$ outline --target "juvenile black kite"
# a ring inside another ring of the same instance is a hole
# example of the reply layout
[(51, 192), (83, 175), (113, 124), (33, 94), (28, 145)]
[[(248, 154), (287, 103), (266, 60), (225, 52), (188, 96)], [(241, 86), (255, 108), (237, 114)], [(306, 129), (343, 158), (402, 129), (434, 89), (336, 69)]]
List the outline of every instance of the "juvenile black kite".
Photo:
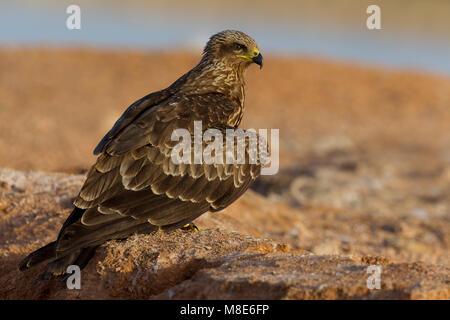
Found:
[(67, 266), (73, 264), (84, 267), (95, 252), (95, 248), (108, 240), (125, 238), (135, 233), (149, 233), (159, 229), (167, 231), (185, 226), (207, 211), (218, 211), (228, 206), (246, 191), (250, 183), (260, 174), (260, 164), (175, 164), (171, 159), (171, 151), (175, 142), (170, 140), (174, 129), (184, 128), (192, 132), (194, 120), (202, 120), (203, 129), (216, 128), (224, 132), (228, 128), (237, 128), (241, 121), (244, 109), (244, 72), (250, 64), (255, 63), (262, 67), (263, 59), (254, 40), (243, 32), (228, 30), (212, 36), (205, 47), (202, 58), (198, 65), (177, 80), (166, 89), (152, 93), (136, 101), (129, 107), (95, 148), (94, 154), (99, 156), (95, 164), (90, 168), (85, 182), (74, 203), (74, 209), (61, 228), (57, 240), (33, 252), (20, 263), (20, 271), (46, 264), (47, 268), (39, 279), (44, 279), (65, 274)]

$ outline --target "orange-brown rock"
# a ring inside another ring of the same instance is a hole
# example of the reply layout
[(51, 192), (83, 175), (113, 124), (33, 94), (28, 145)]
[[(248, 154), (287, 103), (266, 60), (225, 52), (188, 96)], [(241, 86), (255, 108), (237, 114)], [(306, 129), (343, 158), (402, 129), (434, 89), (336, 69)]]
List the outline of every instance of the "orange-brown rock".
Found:
[[(83, 176), (36, 172), (25, 173), (8, 169), (0, 169), (1, 194), (2, 204), (0, 219), (1, 244), (0, 253), (2, 260), (0, 267), (0, 298), (5, 299), (260, 299), (380, 299), (384, 298), (403, 299), (450, 299), (449, 267), (413, 261), (412, 257), (424, 260), (437, 253), (412, 247), (403, 248), (411, 254), (391, 255), (385, 241), (389, 236), (401, 242), (404, 236), (400, 233), (391, 235), (392, 231), (383, 231), (384, 220), (380, 219), (371, 226), (372, 221), (354, 215), (323, 208), (298, 210), (270, 202), (252, 191), (223, 212), (205, 215), (198, 219), (199, 232), (177, 231), (167, 234), (136, 235), (121, 241), (110, 241), (100, 247), (91, 261), (81, 274), (81, 290), (69, 290), (60, 279), (33, 284), (41, 269), (23, 273), (17, 270), (17, 264), (26, 254), (56, 237), (58, 229), (70, 210), (70, 203), (83, 181)], [(370, 274), (366, 272), (369, 265), (381, 265), (381, 289), (369, 289), (366, 282)], [(377, 237), (366, 237), (345, 227), (352, 220), (352, 226), (357, 220), (362, 227), (366, 223), (367, 232)], [(412, 220), (407, 223), (416, 228), (421, 228)]]

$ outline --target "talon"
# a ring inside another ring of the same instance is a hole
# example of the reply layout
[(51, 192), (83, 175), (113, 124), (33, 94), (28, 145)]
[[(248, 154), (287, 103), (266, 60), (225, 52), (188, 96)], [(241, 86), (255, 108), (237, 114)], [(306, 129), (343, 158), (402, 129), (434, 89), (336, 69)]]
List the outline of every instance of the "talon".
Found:
[(181, 228), (180, 229), (184, 231), (194, 232), (199, 231), (201, 231), (201, 229), (200, 229), (193, 223), (189, 223), (185, 225)]

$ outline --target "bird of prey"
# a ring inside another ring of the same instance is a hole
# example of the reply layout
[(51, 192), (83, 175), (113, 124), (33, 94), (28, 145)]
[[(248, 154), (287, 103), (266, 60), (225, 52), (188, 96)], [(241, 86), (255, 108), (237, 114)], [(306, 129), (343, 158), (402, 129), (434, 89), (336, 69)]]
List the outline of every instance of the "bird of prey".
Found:
[(99, 245), (111, 239), (124, 239), (136, 233), (150, 233), (157, 230), (167, 231), (183, 227), (207, 211), (219, 211), (231, 204), (247, 190), (250, 184), (260, 173), (261, 163), (175, 164), (171, 159), (171, 152), (175, 142), (171, 140), (172, 131), (183, 128), (192, 133), (194, 121), (202, 121), (203, 130), (214, 128), (222, 132), (239, 127), (244, 111), (244, 73), (253, 62), (262, 67), (263, 59), (257, 44), (251, 37), (240, 31), (226, 30), (213, 35), (206, 44), (200, 63), (165, 89), (149, 94), (130, 105), (96, 147), (93, 153), (99, 157), (87, 173), (86, 180), (74, 202), (74, 209), (62, 226), (57, 239), (27, 256), (19, 265), (20, 271), (43, 265), (48, 266), (39, 279), (47, 279), (57, 276), (64, 276), (69, 265), (78, 265), (81, 269), (86, 265)]

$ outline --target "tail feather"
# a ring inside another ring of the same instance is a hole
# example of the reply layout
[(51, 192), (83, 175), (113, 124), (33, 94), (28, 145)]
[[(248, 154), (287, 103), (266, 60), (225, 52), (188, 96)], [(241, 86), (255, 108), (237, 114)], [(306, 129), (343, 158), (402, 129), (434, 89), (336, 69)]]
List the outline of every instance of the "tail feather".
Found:
[(93, 246), (80, 249), (61, 257), (56, 258), (55, 252), (56, 242), (52, 242), (32, 253), (19, 263), (19, 270), (23, 271), (43, 265), (47, 264), (48, 265), (45, 271), (39, 276), (38, 280), (46, 280), (54, 276), (64, 276), (68, 266), (73, 264), (79, 266), (81, 270), (85, 267), (94, 254), (97, 246)]
[(87, 264), (94, 254), (97, 247), (108, 240), (126, 238), (134, 233), (149, 233), (157, 230), (158, 226), (152, 225), (145, 219), (139, 220), (129, 217), (122, 217), (116, 221), (102, 224), (94, 228), (88, 228), (81, 223), (81, 218), (86, 209), (75, 208), (64, 224), (59, 233), (56, 241), (52, 242), (28, 255), (19, 265), (19, 270), (22, 271), (44, 265), (48, 266), (38, 280), (46, 280), (55, 277), (66, 276), (66, 270), (69, 265), (76, 265), (83, 269)]
[(39, 249), (33, 252), (20, 262), (19, 266), (19, 270), (22, 271), (32, 268), (37, 267), (41, 265), (49, 263), (56, 260), (55, 253), (56, 241), (50, 243)]
[(67, 267), (75, 262), (80, 253), (81, 250), (77, 250), (79, 251), (72, 252), (69, 254), (54, 260), (49, 264), (48, 265), (45, 271), (39, 276), (38, 281), (47, 280), (54, 277), (58, 277), (65, 276), (66, 274)]

